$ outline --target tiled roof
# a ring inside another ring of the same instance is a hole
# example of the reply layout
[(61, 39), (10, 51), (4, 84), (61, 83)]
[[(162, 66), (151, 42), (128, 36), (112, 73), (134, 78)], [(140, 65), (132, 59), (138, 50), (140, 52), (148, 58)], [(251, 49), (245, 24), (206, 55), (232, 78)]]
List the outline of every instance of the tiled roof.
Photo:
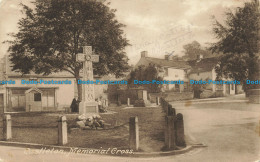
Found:
[(196, 60), (188, 61), (189, 65), (193, 68), (190, 69), (192, 69), (190, 73), (194, 73), (201, 72), (210, 71), (215, 67), (219, 60), (217, 57), (212, 57), (210, 58), (206, 58), (202, 59), (199, 61)]
[(187, 61), (179, 61), (171, 60), (161, 59), (157, 58), (145, 57), (146, 61), (147, 61), (158, 66), (167, 67), (173, 67), (179, 69), (186, 69), (190, 68), (190, 67)]

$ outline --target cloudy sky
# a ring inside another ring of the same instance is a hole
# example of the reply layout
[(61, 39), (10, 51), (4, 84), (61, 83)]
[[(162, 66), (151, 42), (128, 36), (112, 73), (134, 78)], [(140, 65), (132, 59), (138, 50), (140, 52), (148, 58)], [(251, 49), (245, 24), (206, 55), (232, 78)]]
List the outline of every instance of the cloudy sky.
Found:
[[(126, 51), (132, 65), (139, 60), (141, 51), (148, 51), (148, 56), (162, 58), (165, 54), (174, 52), (173, 55), (183, 55), (183, 50), (182, 46), (195, 40), (199, 41), (204, 47), (209, 42), (215, 41), (212, 32), (212, 14), (219, 20), (223, 20), (225, 11), (229, 8), (234, 9), (235, 7), (242, 6), (246, 0), (111, 0), (110, 8), (118, 9), (116, 13), (118, 21), (126, 25), (124, 29), (127, 38), (132, 46), (127, 47)], [(8, 38), (6, 33), (17, 32), (17, 22), (22, 16), (20, 9), (19, 3), (29, 4), (30, 0), (0, 0), (0, 42), (10, 38)], [(8, 45), (4, 44), (0, 44), (0, 58), (7, 53)]]

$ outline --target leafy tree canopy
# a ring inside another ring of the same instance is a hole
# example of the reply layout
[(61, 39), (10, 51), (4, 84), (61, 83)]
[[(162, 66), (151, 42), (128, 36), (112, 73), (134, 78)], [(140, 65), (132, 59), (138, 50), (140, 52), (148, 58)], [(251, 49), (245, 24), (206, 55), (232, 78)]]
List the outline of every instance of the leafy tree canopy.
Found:
[(130, 77), (128, 80), (128, 87), (133, 87), (137, 88), (140, 87), (144, 88), (149, 92), (155, 93), (156, 92), (160, 92), (161, 90), (161, 85), (159, 84), (143, 84), (145, 85), (139, 84), (134, 84), (134, 80), (145, 81), (143, 80), (150, 81), (154, 80), (161, 81), (163, 80), (163, 78), (159, 76), (159, 73), (157, 69), (154, 64), (149, 64), (149, 66), (140, 66), (132, 71), (131, 70)]
[(215, 67), (219, 77), (225, 77), (239, 80), (245, 82), (246, 78), (252, 79), (256, 79), (258, 71), (257, 64), (257, 54), (259, 51), (258, 43), (259, 37), (258, 33), (259, 29), (259, 15), (258, 6), (256, 2), (245, 3), (243, 7), (239, 7), (234, 11), (230, 10), (226, 12), (226, 19), (223, 25), (214, 18), (214, 24), (213, 31), (218, 41), (212, 44), (211, 49), (212, 51), (217, 53), (222, 52), (223, 56), (221, 57), (219, 66)]
[(197, 59), (197, 55), (203, 55), (204, 58), (209, 57), (211, 54), (211, 52), (203, 48), (199, 42), (195, 41), (194, 41), (191, 43), (187, 44), (183, 46), (184, 50), (184, 55), (185, 53), (184, 57), (189, 60), (193, 60)]
[(94, 73), (98, 75), (114, 74), (116, 77), (120, 77), (127, 71), (129, 67), (127, 63), (128, 59), (124, 52), (124, 48), (129, 45), (127, 40), (123, 36), (123, 29), (124, 25), (118, 22), (115, 18), (115, 10), (108, 8), (109, 3), (106, 5), (100, 1), (92, 0), (37, 0), (33, 2), (34, 8), (21, 4), (23, 8), (22, 12), (25, 14), (25, 18), (20, 19), (18, 24), (19, 32), (15, 34), (12, 34), (14, 40), (8, 42), (12, 44), (9, 49), (11, 62), (14, 63), (13, 70), (18, 70), (25, 74), (29, 73), (32, 71), (38, 74), (44, 74), (46, 75), (54, 72), (65, 71), (69, 72), (79, 79), (79, 72), (82, 67), (82, 63), (76, 61), (76, 54), (82, 52), (82, 47), (88, 45), (92, 46), (96, 54), (100, 55), (99, 63), (94, 64)]

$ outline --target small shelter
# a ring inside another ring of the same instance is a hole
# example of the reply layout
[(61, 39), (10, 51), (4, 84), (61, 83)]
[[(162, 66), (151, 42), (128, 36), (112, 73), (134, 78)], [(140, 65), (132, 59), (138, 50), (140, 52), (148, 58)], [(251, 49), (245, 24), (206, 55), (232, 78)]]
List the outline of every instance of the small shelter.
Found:
[(26, 106), (26, 112), (35, 111), (42, 111), (42, 91), (35, 87), (34, 87), (30, 89), (26, 91), (25, 90)]

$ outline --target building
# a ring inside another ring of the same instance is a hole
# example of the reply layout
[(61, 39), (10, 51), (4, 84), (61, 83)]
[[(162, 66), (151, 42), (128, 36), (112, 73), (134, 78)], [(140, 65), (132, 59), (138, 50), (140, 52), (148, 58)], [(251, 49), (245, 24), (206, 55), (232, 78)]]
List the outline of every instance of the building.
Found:
[[(217, 74), (215, 70), (215, 68), (219, 61), (217, 57), (203, 58), (203, 56), (199, 54), (196, 60), (188, 61), (188, 62), (191, 67), (191, 68), (188, 72), (188, 78), (191, 80), (195, 80), (197, 81), (202, 80), (207, 81), (211, 80), (213, 81), (217, 80)], [(231, 84), (214, 84), (210, 83), (212, 84), (206, 84), (204, 88), (207, 90), (211, 90), (214, 94), (216, 96), (221, 96), (232, 95), (240, 93), (242, 91), (242, 87), (241, 85)], [(223, 78), (221, 80), (226, 81), (230, 81), (232, 80), (227, 78)]]
[[(0, 84), (0, 103), (5, 112), (18, 112), (41, 111), (63, 111), (70, 107), (73, 98), (78, 96), (77, 89), (77, 85), (76, 80), (72, 74), (65, 72), (54, 73), (46, 76), (32, 73), (24, 75), (18, 72), (12, 70), (12, 65), (7, 55), (1, 59), (0, 68), (0, 81), (12, 81), (16, 84)], [(95, 98), (99, 97), (103, 92), (104, 85), (95, 85)], [(41, 82), (41, 84), (30, 84), (34, 82)], [(44, 84), (49, 82), (53, 84)], [(54, 82), (59, 83), (55, 85)]]
[[(147, 66), (150, 64), (156, 65), (161, 76), (166, 80), (181, 80), (185, 83), (180, 85), (176, 84), (170, 85), (165, 85), (165, 90), (180, 92), (188, 91), (192, 91), (192, 84), (190, 84), (190, 80), (195, 80), (197, 81), (202, 80), (204, 81), (209, 80), (216, 81), (217, 75), (215, 71), (215, 67), (218, 63), (218, 58), (216, 57), (205, 58), (201, 55), (197, 55), (197, 59), (189, 61), (185, 61), (181, 59), (178, 60), (178, 58), (173, 56), (165, 55), (165, 58), (163, 59), (148, 57), (148, 52), (144, 50), (141, 54), (141, 58), (135, 66), (135, 68), (142, 65)], [(206, 84), (204, 88), (206, 90), (211, 91), (211, 95), (216, 96), (220, 96), (233, 95), (242, 92), (242, 86), (238, 85), (230, 84), (231, 85), (225, 84), (221, 85), (213, 84)], [(221, 79), (226, 81), (230, 79), (228, 79)]]
[[(198, 55), (197, 59), (196, 60), (188, 61), (189, 64), (192, 68), (189, 70), (188, 75), (189, 79), (198, 81), (201, 80), (205, 81), (212, 80), (216, 80), (217, 75), (214, 69), (218, 62), (218, 59), (214, 57), (210, 58), (204, 58), (204, 60), (202, 55)], [(207, 90), (211, 90), (213, 93), (216, 92), (217, 85), (215, 84), (206, 84), (204, 88)], [(223, 86), (218, 86), (218, 88), (222, 87)]]
[(159, 74), (164, 80), (173, 81), (177, 81), (179, 80), (184, 81), (184, 84), (174, 84), (164, 85), (164, 90), (168, 91), (172, 90), (174, 91), (181, 92), (185, 91), (188, 87), (188, 82), (187, 73), (190, 68), (186, 61), (176, 60), (172, 57), (168, 55), (165, 55), (165, 58), (163, 59), (148, 57), (148, 53), (147, 51), (143, 51), (142, 53), (141, 51), (141, 58), (135, 66), (134, 68), (138, 68), (137, 67), (142, 65), (147, 66), (150, 64), (153, 64), (158, 68)]

